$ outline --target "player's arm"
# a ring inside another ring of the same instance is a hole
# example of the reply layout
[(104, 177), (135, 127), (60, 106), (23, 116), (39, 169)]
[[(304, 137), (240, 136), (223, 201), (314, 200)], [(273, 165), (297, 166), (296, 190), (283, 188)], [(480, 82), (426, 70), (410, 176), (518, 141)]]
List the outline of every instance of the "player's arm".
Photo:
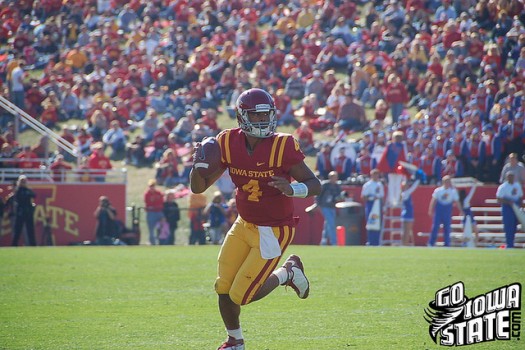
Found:
[(192, 168), (190, 175), (190, 188), (193, 193), (202, 193), (205, 191), (221, 176), (225, 169), (219, 168), (212, 174), (209, 177), (203, 178), (195, 168)]
[(290, 183), (285, 177), (273, 176), (273, 181), (269, 182), (268, 184), (280, 190), (284, 194), (288, 196), (299, 197), (306, 197), (318, 195), (321, 190), (321, 185), (319, 180), (307, 165), (302, 161), (292, 166), (289, 173), (297, 182)]

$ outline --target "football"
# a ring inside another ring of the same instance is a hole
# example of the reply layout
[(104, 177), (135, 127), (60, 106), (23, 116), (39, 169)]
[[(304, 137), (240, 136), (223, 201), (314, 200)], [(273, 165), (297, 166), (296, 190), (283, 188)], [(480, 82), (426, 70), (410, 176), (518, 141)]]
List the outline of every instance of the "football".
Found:
[(217, 140), (213, 137), (209, 137), (204, 139), (201, 143), (200, 147), (198, 147), (194, 156), (194, 167), (199, 173), (202, 177), (207, 178), (212, 174), (220, 167), (221, 163), (221, 152), (219, 144)]

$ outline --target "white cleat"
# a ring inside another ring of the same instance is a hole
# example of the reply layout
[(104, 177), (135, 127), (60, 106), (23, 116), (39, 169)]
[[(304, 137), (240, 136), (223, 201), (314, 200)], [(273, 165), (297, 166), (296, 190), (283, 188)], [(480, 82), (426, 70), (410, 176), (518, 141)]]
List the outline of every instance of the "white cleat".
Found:
[(288, 257), (283, 266), (288, 272), (289, 277), (288, 281), (285, 285), (292, 287), (300, 299), (304, 299), (308, 298), (310, 286), (307, 278), (304, 273), (304, 269), (303, 265), (299, 256), (295, 255), (292, 255)]

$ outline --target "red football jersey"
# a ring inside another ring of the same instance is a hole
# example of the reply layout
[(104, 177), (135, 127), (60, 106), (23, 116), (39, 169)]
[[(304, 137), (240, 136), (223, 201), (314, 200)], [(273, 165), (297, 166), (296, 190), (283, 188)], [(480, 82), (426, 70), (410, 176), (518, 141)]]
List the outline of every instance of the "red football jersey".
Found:
[(262, 226), (294, 226), (293, 213), (293, 199), (283, 194), (277, 189), (268, 185), (268, 182), (272, 181), (272, 176), (280, 176), (291, 180), (289, 173), (291, 167), (300, 162), (305, 158), (298, 143), (291, 135), (277, 133), (258, 144), (251, 156), (246, 145), (246, 137), (240, 128), (222, 131), (217, 137), (221, 148), (222, 163), (224, 167), (229, 169), (232, 180), (236, 186), (236, 202), (239, 215), (248, 222)]

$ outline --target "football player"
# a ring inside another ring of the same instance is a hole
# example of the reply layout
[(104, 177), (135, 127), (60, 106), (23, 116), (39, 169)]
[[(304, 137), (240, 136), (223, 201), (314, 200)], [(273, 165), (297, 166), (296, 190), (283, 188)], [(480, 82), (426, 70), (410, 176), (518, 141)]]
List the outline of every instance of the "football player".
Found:
[[(297, 218), (293, 217), (293, 197), (303, 198), (320, 194), (320, 181), (305, 163), (303, 154), (296, 139), (288, 134), (276, 133), (276, 109), (272, 96), (264, 90), (254, 88), (242, 92), (236, 103), (236, 115), (239, 127), (225, 130), (217, 136), (221, 157), (220, 168), (204, 178), (194, 167), (190, 175), (191, 191), (201, 193), (208, 189), (227, 168), (236, 187), (236, 202), (239, 216), (227, 234), (218, 256), (218, 274), (215, 284), (220, 312), (229, 338), (217, 349), (224, 350), (244, 350), (244, 342), (240, 321), (241, 306), (263, 298), (280, 285), (291, 286), (302, 300), (309, 295), (309, 282), (304, 273), (303, 263), (298, 255), (290, 255), (281, 267), (276, 268), (282, 255), (294, 237)], [(200, 143), (195, 146), (195, 154), (201, 154)]]

